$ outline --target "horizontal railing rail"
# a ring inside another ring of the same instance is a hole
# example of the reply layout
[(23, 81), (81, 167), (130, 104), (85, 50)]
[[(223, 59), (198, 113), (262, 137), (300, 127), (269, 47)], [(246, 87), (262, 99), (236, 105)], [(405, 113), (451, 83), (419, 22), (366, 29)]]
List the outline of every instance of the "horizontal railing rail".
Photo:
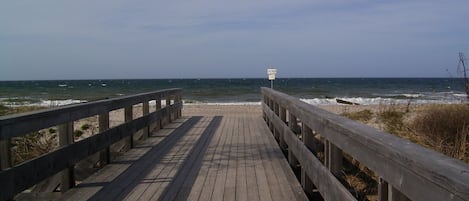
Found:
[[(343, 154), (347, 154), (358, 161), (379, 176), (378, 193), (379, 200), (469, 200), (469, 165), (390, 134), (378, 130), (321, 109), (286, 94), (267, 88), (262, 88), (263, 102), (263, 114), (268, 125), (279, 140), (280, 146), (288, 151), (288, 156), (290, 163), (298, 163), (301, 168), (301, 176), (302, 184), (306, 191), (310, 191), (314, 186), (326, 200), (356, 200), (340, 182)], [(317, 157), (318, 152), (324, 152), (324, 162), (320, 161)], [(322, 136), (324, 140), (320, 141), (316, 135)]]
[[(101, 151), (100, 159), (103, 164), (110, 163), (109, 149), (111, 145), (125, 138), (129, 139), (130, 147), (133, 147), (133, 136), (138, 130), (143, 130), (142, 138), (148, 137), (151, 125), (156, 125), (155, 128), (160, 128), (172, 120), (181, 116), (182, 103), (181, 99), (182, 89), (170, 89), (152, 92), (73, 105), (22, 114), (13, 115), (0, 117), (0, 161), (2, 165), (0, 173), (0, 200), (10, 200), (17, 194), (29, 188), (45, 179), (62, 171), (61, 191), (65, 191), (74, 185), (73, 169), (75, 164), (85, 158)], [(51, 127), (58, 126), (59, 148), (41, 156), (14, 166), (11, 163), (11, 138), (25, 135), (32, 132)], [(73, 121), (99, 115), (99, 133), (93, 135), (77, 142), (73, 141)], [(125, 109), (125, 123), (109, 128), (109, 112), (118, 109)], [(132, 111), (133, 105), (142, 104), (143, 115), (137, 119), (133, 119)], [(149, 112), (149, 101), (156, 101), (155, 112)], [(161, 101), (165, 101), (166, 105), (162, 107)]]

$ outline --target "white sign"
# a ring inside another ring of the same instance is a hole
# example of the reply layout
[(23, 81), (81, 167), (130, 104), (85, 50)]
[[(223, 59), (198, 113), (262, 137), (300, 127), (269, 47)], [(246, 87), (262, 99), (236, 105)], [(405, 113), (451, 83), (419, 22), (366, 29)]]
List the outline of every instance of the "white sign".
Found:
[(271, 80), (275, 80), (275, 76), (277, 72), (277, 69), (267, 69), (268, 79)]

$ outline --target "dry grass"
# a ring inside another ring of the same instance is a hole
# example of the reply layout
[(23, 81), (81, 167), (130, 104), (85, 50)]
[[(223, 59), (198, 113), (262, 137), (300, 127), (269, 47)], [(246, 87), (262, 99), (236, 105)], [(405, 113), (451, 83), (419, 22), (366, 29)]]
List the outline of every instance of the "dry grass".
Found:
[(469, 105), (461, 104), (455, 105), (436, 105), (428, 107), (419, 112), (410, 125), (418, 136), (419, 135), (423, 140), (419, 143), (451, 157), (467, 162), (469, 162), (468, 144), (469, 126)]
[[(406, 139), (449, 156), (463, 161), (469, 163), (469, 105), (460, 104), (458, 105), (430, 105), (415, 107), (396, 105), (381, 105), (378, 109), (373, 111), (366, 109), (359, 111), (342, 113), (342, 115), (354, 120), (362, 122), (377, 128)], [(354, 194), (361, 200), (375, 200), (377, 187), (376, 184), (376, 175), (358, 162), (346, 157), (346, 161), (344, 172), (344, 179), (348, 185), (354, 189)]]
[(363, 110), (355, 112), (346, 112), (342, 113), (342, 115), (350, 119), (366, 123), (370, 121), (373, 117), (374, 115), (372, 111), (368, 109), (364, 109), (366, 110)]

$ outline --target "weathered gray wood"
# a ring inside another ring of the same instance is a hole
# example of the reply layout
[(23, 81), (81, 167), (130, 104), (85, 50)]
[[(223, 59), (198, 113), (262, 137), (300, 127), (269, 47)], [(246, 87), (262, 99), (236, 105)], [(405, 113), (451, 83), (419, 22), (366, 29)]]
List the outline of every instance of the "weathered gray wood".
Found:
[[(290, 170), (289, 165), (285, 159), (283, 154), (280, 150), (277, 144), (274, 140), (269, 134), (265, 126), (260, 126), (261, 133), (267, 137), (262, 137), (266, 148), (266, 152), (270, 159), (268, 160), (272, 162), (272, 166), (274, 169), (276, 177), (277, 175), (278, 184), (281, 190), (282, 194), (286, 200), (308, 200), (302, 189), (301, 184), (299, 183), (291, 169)], [(263, 122), (256, 122), (256, 118), (250, 121), (260, 124)]]
[[(73, 129), (73, 122), (69, 122), (58, 126), (59, 143), (59, 147), (64, 147), (74, 142)], [(74, 165), (71, 165), (62, 171), (61, 182), (60, 188), (62, 193), (66, 192), (68, 190), (72, 187), (75, 186), (74, 171)]]
[[(169, 113), (166, 120), (165, 124), (171, 123), (172, 119), (172, 115), (173, 114)], [(167, 96), (166, 99), (166, 107), (171, 105), (171, 96)]]
[(4, 170), (11, 167), (12, 166), (11, 151), (11, 143), (9, 139), (5, 139), (7, 140), (0, 140), (0, 170)]
[(378, 180), (378, 201), (388, 201), (388, 184), (384, 179), (380, 178)]
[(320, 144), (319, 140), (316, 139), (313, 132), (311, 128), (310, 128), (306, 125), (303, 124), (302, 127), (302, 140), (305, 146), (315, 155), (317, 155), (317, 154), (320, 149), (319, 143)]
[(233, 145), (233, 129), (234, 131), (233, 124), (235, 123), (235, 119), (231, 117), (228, 123), (227, 122), (227, 127), (228, 129), (224, 131), (227, 132), (226, 140), (226, 144), (223, 148), (222, 155), (224, 157), (221, 157), (219, 171), (217, 172), (212, 195), (210, 200), (223, 200), (223, 197), (225, 192), (225, 188), (224, 188), (226, 181), (228, 169), (229, 155), (230, 150)]
[(251, 129), (252, 129), (248, 120), (244, 120), (243, 123), (244, 130), (245, 136), (245, 140), (246, 162), (246, 167), (247, 187), (248, 185), (247, 192), (247, 200), (258, 201), (260, 200), (260, 196), (259, 189), (261, 188), (257, 181), (257, 174), (259, 174), (259, 170), (256, 169), (256, 164), (257, 160), (254, 158), (256, 153), (255, 149), (256, 148), (250, 144), (254, 142)]
[[(177, 128), (181, 127), (186, 121), (184, 121), (174, 126), (174, 129), (166, 129), (155, 132), (154, 136), (145, 141), (138, 141), (135, 148), (128, 151), (117, 157), (111, 164), (107, 165), (78, 185), (78, 188), (74, 188), (67, 192), (60, 200), (70, 200), (77, 201), (93, 199), (96, 194), (102, 193), (99, 191), (104, 191), (106, 186), (118, 181), (120, 175), (129, 173), (130, 172), (142, 172), (142, 170), (138, 171), (132, 171), (130, 164), (141, 163), (144, 158), (150, 160), (155, 159), (153, 156), (157, 157), (158, 151), (159, 150), (152, 150), (152, 148), (159, 145), (164, 142), (169, 142), (169, 138), (173, 137)], [(110, 195), (106, 197), (106, 200), (115, 200), (115, 195), (108, 194)], [(128, 180), (134, 179), (133, 177), (129, 177)], [(153, 151), (151, 155), (149, 151)], [(139, 165), (141, 168), (141, 164), (137, 164)]]
[[(133, 117), (133, 106), (131, 105), (124, 108), (124, 122), (128, 122), (132, 121)], [(134, 132), (130, 131), (131, 133), (127, 140), (126, 140), (130, 148), (133, 148), (134, 144)]]
[[(149, 103), (150, 102), (147, 101), (143, 102), (142, 111), (142, 112), (144, 116), (149, 114), (150, 110), (149, 109)], [(143, 140), (147, 139), (149, 137), (150, 127), (150, 126), (143, 128), (143, 132), (142, 137)]]
[(327, 147), (327, 153), (326, 158), (327, 162), (327, 167), (336, 177), (340, 177), (341, 175), (342, 162), (343, 158), (342, 151), (329, 141), (326, 141)]
[[(163, 124), (162, 126), (163, 123), (161, 118), (157, 120), (155, 130), (159, 130), (159, 129), (163, 128)], [(161, 99), (156, 99), (155, 102), (156, 102), (156, 106), (154, 107), (156, 107), (155, 111), (157, 111), (161, 109), (162, 108)]]
[[(88, 156), (97, 152), (122, 139), (130, 135), (131, 131), (142, 128), (148, 125), (148, 122), (153, 122), (163, 116), (167, 116), (168, 113), (180, 108), (183, 106), (179, 103), (162, 109), (159, 111), (112, 128), (102, 133), (98, 134), (59, 149), (9, 169), (0, 172), (0, 186), (5, 187), (0, 195), (0, 200), (6, 200), (11, 198), (16, 194), (52, 175), (64, 169), (69, 167)], [(85, 152), (82, 150), (88, 150)]]
[(311, 195), (315, 189), (314, 190), (314, 185), (310, 178), (307, 174), (305, 167), (301, 167), (301, 183), (302, 187), (307, 194)]
[(339, 116), (315, 107), (299, 100), (298, 99), (270, 89), (262, 88), (262, 92), (283, 106), (290, 112), (296, 115), (301, 119), (303, 123), (317, 131), (328, 140), (345, 152), (365, 165), (383, 178), (391, 185), (413, 200), (469, 200), (469, 173), (469, 166), (463, 163), (422, 147), (400, 138)]
[[(98, 125), (99, 129), (99, 133), (101, 133), (109, 129), (109, 112), (104, 112), (106, 113), (101, 114), (98, 116), (98, 120), (99, 124)], [(110, 162), (110, 148), (109, 146), (100, 152), (100, 166), (111, 163)]]
[(0, 140), (24, 135), (31, 132), (65, 123), (70, 122), (91, 116), (100, 114), (117, 109), (147, 101), (157, 98), (160, 99), (172, 95), (177, 95), (182, 93), (182, 89), (166, 89), (168, 90), (163, 90), (140, 94), (109, 99), (102, 100), (86, 103), (65, 106), (54, 108), (19, 114), (3, 116), (0, 117)]
[(217, 160), (220, 158), (218, 153), (222, 151), (221, 150), (225, 142), (226, 137), (223, 137), (227, 134), (223, 131), (226, 125), (226, 121), (222, 121), (219, 129), (216, 130), (214, 136), (215, 134), (214, 140), (210, 144), (208, 148), (207, 152), (203, 159), (201, 168), (194, 183), (187, 199), (190, 201), (199, 200), (199, 198), (205, 198), (205, 200), (209, 200), (211, 196), (210, 191), (213, 187), (212, 183), (213, 184), (215, 179), (214, 175), (215, 175), (218, 169), (218, 164)]
[(408, 198), (397, 189), (393, 187), (390, 185), (388, 185), (388, 201), (411, 201)]
[(281, 119), (274, 114), (266, 105), (263, 105), (263, 109), (265, 110), (267, 118), (271, 119), (275, 126), (285, 134), (285, 140), (300, 163), (304, 169), (305, 173), (311, 177), (310, 179), (314, 183), (325, 200), (356, 200), (350, 193), (334, 176), (314, 155), (311, 151), (305, 147), (302, 141), (300, 141), (287, 125), (284, 124)]

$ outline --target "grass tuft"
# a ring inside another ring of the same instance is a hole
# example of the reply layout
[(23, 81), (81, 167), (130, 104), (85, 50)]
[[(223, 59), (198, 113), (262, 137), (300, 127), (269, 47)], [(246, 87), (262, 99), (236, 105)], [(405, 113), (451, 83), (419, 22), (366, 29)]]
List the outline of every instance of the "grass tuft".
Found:
[(372, 111), (368, 109), (364, 109), (366, 110), (363, 110), (355, 112), (346, 112), (342, 113), (342, 115), (350, 119), (366, 123), (370, 121), (373, 117), (373, 115), (374, 115)]
[(418, 135), (422, 136), (426, 145), (434, 149), (451, 157), (459, 159), (469, 163), (468, 141), (469, 129), (469, 105), (461, 104), (457, 105), (439, 105), (431, 106), (422, 111), (419, 115), (417, 115), (411, 125)]

